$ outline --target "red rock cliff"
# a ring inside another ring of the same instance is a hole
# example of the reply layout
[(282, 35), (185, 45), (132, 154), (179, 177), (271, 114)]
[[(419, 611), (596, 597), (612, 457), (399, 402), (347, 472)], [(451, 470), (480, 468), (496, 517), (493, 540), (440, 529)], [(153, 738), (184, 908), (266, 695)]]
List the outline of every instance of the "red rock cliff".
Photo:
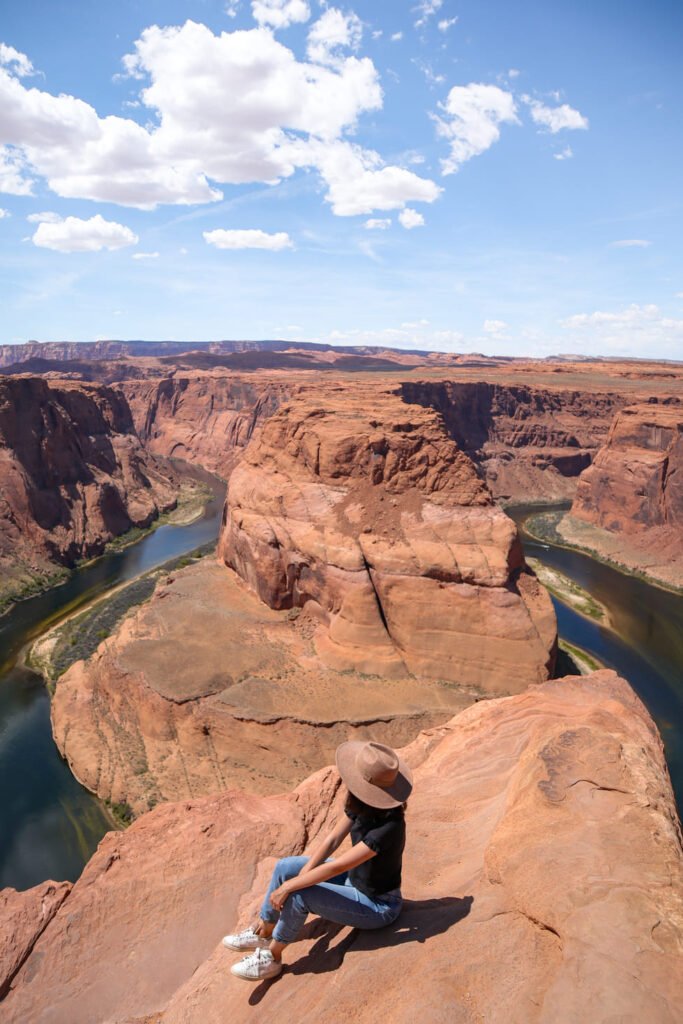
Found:
[(0, 378), (0, 562), (6, 575), (2, 594), (6, 597), (36, 574), (46, 573), (51, 563), (68, 566), (80, 558), (100, 554), (108, 541), (133, 527), (146, 527), (162, 510), (174, 506), (176, 486), (172, 473), (144, 450), (134, 430), (129, 407), (120, 392), (107, 387), (68, 382), (49, 382), (36, 378)]
[(218, 554), (273, 608), (316, 608), (322, 623), (316, 641), (317, 653), (327, 665), (395, 677), (409, 674), (477, 686), (493, 694), (546, 678), (553, 665), (556, 634), (554, 614), (546, 591), (525, 571), (520, 543), (513, 522), (495, 505), (472, 463), (447, 434), (442, 418), (431, 409), (408, 405), (386, 387), (356, 384), (303, 389), (266, 422), (231, 476)]
[(138, 434), (147, 448), (154, 453), (188, 460), (224, 478), (228, 477), (243, 448), (250, 440), (257, 426), (276, 410), (288, 390), (287, 385), (261, 378), (256, 380), (219, 372), (213, 373), (191, 373), (186, 376), (179, 373), (161, 380), (131, 381), (120, 385), (130, 405)]

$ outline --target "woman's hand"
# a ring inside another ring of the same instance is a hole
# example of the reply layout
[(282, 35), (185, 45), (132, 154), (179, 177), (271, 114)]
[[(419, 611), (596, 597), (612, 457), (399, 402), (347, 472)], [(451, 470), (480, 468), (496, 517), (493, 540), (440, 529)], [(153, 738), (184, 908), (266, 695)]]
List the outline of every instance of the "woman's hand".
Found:
[(281, 911), (287, 899), (291, 894), (291, 890), (288, 886), (287, 881), (271, 893), (270, 898), (271, 904), (276, 911)]

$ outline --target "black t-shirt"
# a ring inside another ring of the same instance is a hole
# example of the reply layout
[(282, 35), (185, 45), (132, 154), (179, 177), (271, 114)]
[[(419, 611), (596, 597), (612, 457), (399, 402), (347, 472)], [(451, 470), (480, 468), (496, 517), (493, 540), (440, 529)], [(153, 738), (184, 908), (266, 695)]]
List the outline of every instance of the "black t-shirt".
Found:
[(377, 855), (349, 871), (349, 880), (360, 891), (373, 898), (400, 888), (401, 880), (402, 856), (405, 844), (405, 824), (403, 808), (400, 807), (385, 814), (370, 818), (353, 813), (346, 812), (352, 822), (351, 837), (353, 846), (362, 841)]

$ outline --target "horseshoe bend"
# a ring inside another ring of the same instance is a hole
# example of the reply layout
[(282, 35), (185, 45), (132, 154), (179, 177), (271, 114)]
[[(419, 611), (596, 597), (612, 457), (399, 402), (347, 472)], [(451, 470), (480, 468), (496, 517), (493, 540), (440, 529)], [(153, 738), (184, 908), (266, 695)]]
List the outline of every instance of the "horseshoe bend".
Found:
[[(408, 804), (403, 912), (395, 925), (375, 935), (321, 923), (307, 925), (296, 959), (267, 994), (269, 1011), (357, 1020), (355, 1006), (397, 971), (419, 989), (419, 1000), (376, 1005), (399, 1021), (412, 1019), (418, 1007), (429, 1020), (574, 1021), (589, 1019), (596, 999), (626, 1019), (676, 1020), (683, 944), (680, 825), (658, 728), (626, 680), (607, 670), (567, 676), (552, 599), (525, 561), (520, 534), (501, 499), (542, 501), (575, 496), (571, 516), (591, 518), (615, 536), (638, 536), (645, 518), (630, 481), (647, 478), (660, 537), (675, 537), (680, 494), (673, 481), (683, 378), (626, 377), (628, 366), (517, 363), (365, 372), (341, 372), (284, 368), (248, 374), (219, 364), (200, 369), (181, 355), (80, 363), (9, 371), (4, 386), (3, 454), (13, 485), (5, 491), (4, 557), (8, 566), (71, 566), (79, 551), (101, 552), (106, 540), (185, 502), (195, 474), (208, 470), (228, 481), (216, 549), (155, 568), (140, 594), (135, 579), (56, 622), (27, 656), (50, 680), (53, 739), (77, 780), (133, 824), (105, 836), (78, 880), (48, 879), (26, 890), (3, 889), (2, 1011), (8, 1021), (204, 1022), (253, 1019), (258, 1009), (230, 979), (221, 936), (229, 924), (248, 925), (277, 856), (307, 852), (341, 814), (339, 776), (330, 766), (340, 742), (371, 739), (401, 750), (414, 771), (416, 789)], [(49, 484), (58, 518), (48, 524), (37, 498)], [(37, 526), (15, 545), (16, 524), (32, 514)], [(70, 444), (81, 460), (72, 478), (64, 475)], [(129, 515), (108, 516), (113, 488)], [(572, 377), (572, 388), (556, 384), (556, 368)], [(19, 406), (28, 428), (11, 429)], [(624, 472), (624, 457), (645, 468)], [(622, 519), (603, 510), (617, 501)]]

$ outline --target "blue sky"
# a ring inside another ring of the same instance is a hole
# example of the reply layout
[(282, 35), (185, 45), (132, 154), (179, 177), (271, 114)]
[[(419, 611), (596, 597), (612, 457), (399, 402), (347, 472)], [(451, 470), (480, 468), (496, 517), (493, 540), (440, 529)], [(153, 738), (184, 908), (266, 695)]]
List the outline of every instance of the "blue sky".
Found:
[(117, 4), (7, 0), (0, 19), (0, 270), (4, 328), (0, 341), (111, 338), (284, 338), (514, 354), (578, 353), (683, 358), (681, 51), (683, 8), (678, 2), (585, 0), (563, 3), (468, 0), (359, 0), (351, 6), (308, 0), (117, 0)]

